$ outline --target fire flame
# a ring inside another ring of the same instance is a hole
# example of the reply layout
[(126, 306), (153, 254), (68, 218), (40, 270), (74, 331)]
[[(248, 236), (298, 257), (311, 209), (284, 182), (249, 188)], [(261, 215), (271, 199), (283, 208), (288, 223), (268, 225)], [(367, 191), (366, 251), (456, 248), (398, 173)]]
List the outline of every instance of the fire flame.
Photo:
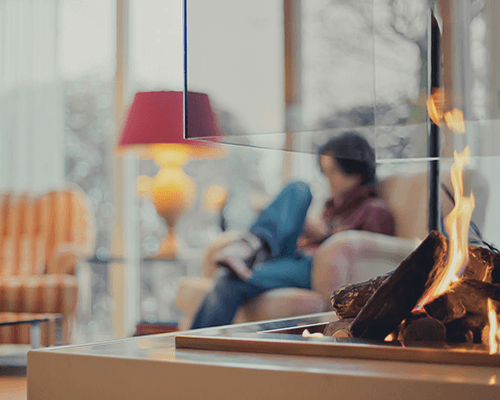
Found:
[(393, 333), (389, 333), (391, 334), (387, 335), (385, 339), (384, 340), (384, 341), (388, 341), (389, 342), (394, 340), (395, 338)]
[(303, 337), (324, 337), (324, 335), (323, 334), (319, 332), (311, 333), (307, 330), (309, 329), (305, 329), (302, 334)]
[(470, 151), (468, 145), (461, 154), (454, 153), (454, 163), (451, 169), (451, 177), (454, 190), (455, 206), (445, 219), (445, 227), (450, 239), (449, 251), (447, 257), (444, 276), (441, 280), (432, 284), (432, 285), (417, 307), (419, 309), (432, 299), (443, 293), (449, 286), (453, 282), (457, 281), (462, 275), (469, 261), (468, 252), (468, 231), (470, 222), (475, 205), (475, 201), (473, 193), (468, 197), (464, 196), (463, 181), (463, 168), (469, 162), (470, 156)]
[(454, 190), (455, 206), (445, 220), (445, 228), (450, 236), (450, 247), (446, 269), (446, 277), (441, 282), (436, 292), (436, 295), (443, 293), (450, 284), (458, 279), (463, 274), (464, 270), (468, 263), (468, 231), (475, 203), (474, 195), (471, 193), (470, 198), (463, 195), (463, 168), (469, 162), (470, 156), (470, 151), (467, 146), (459, 155), (455, 150), (454, 155), (455, 162), (451, 170), (451, 177)]
[(498, 322), (497, 315), (494, 309), (492, 300), (488, 298), (488, 308), (489, 330), (489, 354), (497, 354), (499, 348), (500, 334), (500, 330), (498, 326)]
[(428, 112), (431, 119), (436, 125), (440, 125), (440, 123), (443, 117), (443, 105), (444, 99), (442, 90), (436, 89), (431, 95), (426, 102)]
[[(429, 301), (443, 293), (449, 286), (453, 282), (457, 281), (462, 275), (469, 261), (468, 252), (468, 231), (472, 215), (475, 205), (475, 201), (473, 193), (468, 197), (464, 196), (463, 179), (463, 170), (465, 165), (469, 163), (470, 157), (470, 150), (467, 145), (462, 153), (454, 152), (454, 163), (451, 169), (451, 178), (454, 191), (455, 206), (445, 219), (445, 229), (449, 236), (449, 250), (446, 261), (443, 278), (436, 282), (434, 282), (425, 295), (420, 301), (416, 308), (420, 309)], [(458, 110), (454, 110), (446, 113), (444, 117), (449, 128), (458, 133), (465, 133), (465, 126), (462, 113)], [(442, 96), (440, 92), (436, 92), (430, 99), (431, 106), (435, 106), (434, 95)], [(438, 111), (439, 121), (441, 120), (441, 115)], [(429, 108), (429, 114), (434, 111)]]
[(442, 120), (444, 119), (449, 129), (451, 129), (455, 133), (465, 133), (465, 126), (463, 112), (455, 108), (452, 110), (444, 113), (444, 92), (440, 89), (436, 89), (427, 100), (426, 103), (429, 116), (433, 122), (437, 125), (441, 125)]
[(444, 114), (444, 118), (448, 126), (453, 132), (458, 133), (465, 133), (465, 125), (464, 121), (463, 112), (455, 108), (455, 109)]

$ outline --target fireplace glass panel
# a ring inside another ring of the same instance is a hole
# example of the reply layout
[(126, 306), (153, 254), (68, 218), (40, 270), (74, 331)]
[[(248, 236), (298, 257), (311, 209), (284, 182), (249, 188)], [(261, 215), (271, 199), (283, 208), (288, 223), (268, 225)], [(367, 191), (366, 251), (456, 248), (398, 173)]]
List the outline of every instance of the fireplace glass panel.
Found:
[[(500, 7), (492, 0), (481, 2), (453, 2), (449, 0), (434, 1), (430, 8), (428, 0), (364, 0), (355, 2), (310, 0), (284, 2), (279, 0), (238, 3), (222, 0), (207, 3), (200, 0), (187, 0), (185, 5), (186, 27), (186, 90), (207, 93), (219, 116), (224, 133), (220, 140), (225, 143), (273, 149), (313, 152), (317, 144), (330, 135), (350, 128), (361, 130), (376, 147), (378, 159), (422, 158), (428, 155), (429, 122), (426, 100), (431, 92), (431, 48), (441, 41), (441, 88), (446, 92), (444, 111), (456, 108), (463, 112), (466, 120), (466, 134), (456, 135), (441, 120), (440, 147), (442, 157), (452, 157), (454, 149), (461, 150), (467, 143), (473, 155), (494, 155), (500, 152), (495, 133), (499, 125), (498, 90), (500, 86), (497, 21)], [(441, 34), (432, 39), (430, 15), (434, 15)], [(188, 123), (186, 137), (196, 139), (198, 133), (190, 131)]]
[[(351, 128), (361, 132), (375, 148), (381, 177), (392, 173), (430, 171), (430, 161), (439, 159), (441, 174), (450, 170), (454, 150), (461, 151), (468, 145), (471, 153), (469, 168), (480, 171), (486, 185), (475, 195), (479, 202), (472, 218), (485, 240), (499, 248), (500, 241), (498, 208), (493, 206), (499, 197), (496, 172), (500, 166), (500, 145), (497, 133), (500, 127), (500, 27), (500, 3), (495, 0), (474, 1), (366, 0), (357, 2), (312, 0), (308, 1), (257, 1), (250, 5), (218, 0), (207, 5), (199, 0), (186, 0), (186, 90), (207, 93), (219, 115), (224, 130), (223, 143), (269, 149), (293, 151), (291, 166), (293, 178), (309, 180), (316, 165), (313, 153), (327, 138)], [(431, 126), (427, 102), (435, 92), (442, 93), (438, 98), (437, 156), (429, 157)], [(465, 121), (463, 126), (445, 120), (456, 111), (461, 112)], [(439, 60), (432, 56), (432, 50), (439, 44)], [(187, 138), (197, 139), (196, 132), (190, 132), (188, 123)], [(438, 189), (441, 198), (446, 198), (445, 191)], [(437, 70), (439, 79), (431, 84)], [(294, 5), (291, 10), (282, 4)]]

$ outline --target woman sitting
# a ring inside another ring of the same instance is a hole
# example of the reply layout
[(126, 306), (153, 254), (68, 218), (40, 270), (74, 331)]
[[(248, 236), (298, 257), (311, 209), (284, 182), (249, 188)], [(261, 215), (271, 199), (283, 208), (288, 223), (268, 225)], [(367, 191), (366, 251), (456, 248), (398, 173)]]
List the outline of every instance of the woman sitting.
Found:
[(267, 208), (266, 207), (242, 239), (225, 247), (217, 257), (217, 263), (220, 267), (214, 287), (205, 297), (193, 321), (191, 329), (230, 324), (241, 304), (266, 291), (284, 287), (311, 288), (311, 268), (315, 248), (330, 236), (342, 231), (353, 230), (362, 230), (391, 235), (395, 234), (394, 218), (386, 203), (378, 197), (375, 190), (376, 178), (375, 152), (366, 139), (354, 132), (347, 132), (329, 140), (318, 152), (319, 165), (329, 184), (331, 197), (324, 205), (321, 217), (318, 221), (305, 220), (312, 197), (309, 186), (301, 181), (288, 184)]

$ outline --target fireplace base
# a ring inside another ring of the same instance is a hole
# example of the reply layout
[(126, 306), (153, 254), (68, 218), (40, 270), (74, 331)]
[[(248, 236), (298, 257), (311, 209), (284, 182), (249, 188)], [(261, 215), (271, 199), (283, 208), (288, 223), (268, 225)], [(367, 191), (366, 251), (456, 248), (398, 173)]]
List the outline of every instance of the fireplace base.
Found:
[(77, 346), (68, 346), (30, 351), (28, 355), (28, 398), (33, 399), (80, 399), (101, 398), (116, 399), (139, 398), (221, 399), (229, 398), (252, 399), (300, 399), (319, 396), (335, 399), (410, 399), (495, 399), (500, 398), (500, 368), (492, 367), (469, 366), (337, 358), (262, 354), (258, 353), (176, 349), (174, 343), (177, 335), (228, 336), (256, 335), (261, 331), (325, 323), (335, 318), (334, 313), (321, 313), (313, 316), (212, 328), (179, 333), (165, 334)]

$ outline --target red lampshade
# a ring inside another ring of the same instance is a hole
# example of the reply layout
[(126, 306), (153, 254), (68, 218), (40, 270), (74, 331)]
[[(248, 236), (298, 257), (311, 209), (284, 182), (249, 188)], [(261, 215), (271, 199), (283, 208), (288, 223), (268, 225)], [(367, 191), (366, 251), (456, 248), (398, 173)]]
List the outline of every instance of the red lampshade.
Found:
[[(143, 149), (148, 145), (159, 144), (182, 144), (193, 148), (195, 156), (203, 156), (204, 152), (208, 157), (212, 157), (213, 149), (216, 144), (204, 141), (183, 139), (183, 92), (167, 91), (159, 91), (157, 92), (136, 92), (132, 105), (128, 111), (121, 130), (117, 145), (117, 150), (121, 151), (131, 147)], [(201, 93), (187, 92), (187, 130), (191, 137), (216, 139), (222, 132), (217, 118), (211, 107), (208, 95)]]

